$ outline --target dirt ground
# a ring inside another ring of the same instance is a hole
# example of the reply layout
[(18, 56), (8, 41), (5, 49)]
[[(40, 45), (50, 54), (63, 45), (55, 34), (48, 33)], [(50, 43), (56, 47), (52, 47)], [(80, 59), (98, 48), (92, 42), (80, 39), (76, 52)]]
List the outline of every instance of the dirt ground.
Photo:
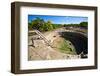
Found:
[[(46, 40), (47, 38), (49, 42), (50, 40), (51, 46), (45, 45), (47, 44), (43, 41), (45, 40), (41, 40), (39, 41), (38, 39), (39, 45), (35, 47), (31, 45), (28, 46), (28, 60), (48, 60), (63, 59), (74, 59), (81, 58), (79, 56), (68, 54), (60, 52), (60, 51), (56, 48), (60, 46), (58, 45), (62, 39), (58, 33), (57, 32), (59, 30), (53, 31), (52, 31), (44, 33), (44, 35), (46, 38)], [(29, 44), (32, 44), (30, 35), (29, 38)]]

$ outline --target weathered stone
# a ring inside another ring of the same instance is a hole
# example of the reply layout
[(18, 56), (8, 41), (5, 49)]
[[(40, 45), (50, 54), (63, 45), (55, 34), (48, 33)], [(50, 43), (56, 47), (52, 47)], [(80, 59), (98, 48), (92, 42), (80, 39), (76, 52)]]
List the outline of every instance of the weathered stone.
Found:
[(33, 40), (32, 43), (34, 47), (40, 47), (44, 45), (44, 41), (42, 40)]

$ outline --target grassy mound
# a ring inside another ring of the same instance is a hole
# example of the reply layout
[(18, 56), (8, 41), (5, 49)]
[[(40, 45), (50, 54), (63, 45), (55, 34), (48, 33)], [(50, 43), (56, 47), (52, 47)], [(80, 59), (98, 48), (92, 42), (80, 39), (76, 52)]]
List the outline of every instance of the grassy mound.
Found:
[(54, 40), (53, 45), (55, 48), (55, 50), (57, 50), (63, 53), (70, 54), (76, 54), (76, 53), (75, 49), (73, 45), (70, 41), (66, 40), (63, 38), (56, 38), (58, 39)]

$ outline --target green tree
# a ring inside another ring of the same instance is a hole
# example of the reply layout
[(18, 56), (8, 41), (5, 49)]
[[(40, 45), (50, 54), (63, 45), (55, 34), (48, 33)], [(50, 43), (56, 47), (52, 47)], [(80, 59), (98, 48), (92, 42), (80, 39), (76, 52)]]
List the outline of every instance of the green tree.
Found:
[(49, 20), (48, 22), (47, 20), (46, 26), (48, 31), (53, 30), (52, 22)]
[(87, 27), (88, 26), (88, 22), (81, 22), (79, 25), (82, 27)]
[(28, 29), (31, 30), (32, 30), (32, 23), (30, 21), (28, 24)]
[(42, 26), (46, 23), (45, 22), (44, 20), (37, 17), (36, 19), (31, 22), (33, 24), (31, 25), (33, 29), (42, 30)]

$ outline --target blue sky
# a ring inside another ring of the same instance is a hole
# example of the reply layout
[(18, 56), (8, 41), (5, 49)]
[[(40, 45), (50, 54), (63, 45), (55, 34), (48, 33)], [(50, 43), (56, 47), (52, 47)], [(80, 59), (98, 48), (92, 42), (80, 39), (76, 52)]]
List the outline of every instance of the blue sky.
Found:
[(79, 24), (81, 22), (88, 22), (88, 17), (84, 17), (76, 16), (59, 16), (45, 15), (28, 15), (28, 22), (29, 22), (36, 19), (36, 17), (38, 17), (42, 19), (45, 19), (43, 20), (47, 22), (49, 19), (52, 23), (57, 24)]

